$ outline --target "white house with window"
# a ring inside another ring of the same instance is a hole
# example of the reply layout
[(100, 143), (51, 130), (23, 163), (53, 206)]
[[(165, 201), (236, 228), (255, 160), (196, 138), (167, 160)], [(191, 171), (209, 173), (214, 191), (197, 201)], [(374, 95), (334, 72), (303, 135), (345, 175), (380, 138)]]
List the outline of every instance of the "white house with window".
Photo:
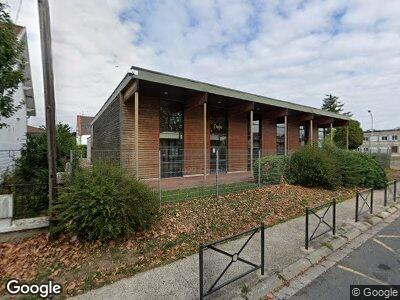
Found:
[(26, 62), (26, 66), (24, 72), (25, 78), (25, 82), (20, 84), (13, 96), (14, 104), (17, 105), (21, 104), (20, 109), (12, 116), (6, 119), (2, 119), (2, 123), (6, 123), (7, 127), (0, 128), (0, 183), (2, 180), (3, 174), (8, 170), (12, 169), (14, 165), (14, 159), (20, 155), (20, 150), (26, 139), (27, 127), (27, 119), (31, 116), (36, 116), (34, 97), (31, 77), (31, 73), (27, 39), (26, 28), (21, 26), (15, 26), (14, 28), (19, 40), (24, 42), (25, 45), (24, 56)]

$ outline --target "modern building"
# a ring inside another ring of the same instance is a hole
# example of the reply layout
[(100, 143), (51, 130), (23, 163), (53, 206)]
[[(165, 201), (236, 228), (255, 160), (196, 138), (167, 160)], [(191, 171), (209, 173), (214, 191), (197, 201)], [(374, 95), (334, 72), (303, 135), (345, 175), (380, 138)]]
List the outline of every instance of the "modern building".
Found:
[(20, 108), (9, 118), (0, 120), (5, 123), (7, 126), (0, 128), (0, 180), (4, 172), (13, 168), (15, 158), (19, 156), (21, 148), (26, 139), (27, 129), (27, 119), (32, 116), (36, 115), (34, 96), (31, 75), (30, 61), (29, 59), (27, 35), (25, 27), (14, 25), (14, 29), (19, 40), (23, 42), (25, 46), (23, 54), (26, 64), (24, 72), (25, 81), (18, 86), (18, 88), (13, 95), (13, 100), (15, 105), (20, 105)]
[(400, 155), (400, 126), (399, 128), (384, 130), (372, 130), (364, 131), (364, 140), (362, 146), (360, 147), (362, 152), (369, 153), (389, 153), (393, 155)]
[(87, 139), (90, 137), (91, 133), (91, 122), (92, 122), (94, 118), (89, 116), (77, 115), (77, 125), (76, 136), (77, 144), (80, 145), (87, 145)]
[(206, 176), (216, 171), (217, 154), (218, 156), (218, 172), (229, 174), (252, 171), (252, 161), (259, 155), (288, 154), (306, 144), (318, 140), (318, 128), (328, 128), (348, 125), (349, 117), (323, 110), (248, 93), (202, 82), (161, 73), (133, 66), (130, 72), (123, 79), (94, 118), (92, 125), (92, 153), (93, 159), (114, 153), (121, 165), (142, 178)]

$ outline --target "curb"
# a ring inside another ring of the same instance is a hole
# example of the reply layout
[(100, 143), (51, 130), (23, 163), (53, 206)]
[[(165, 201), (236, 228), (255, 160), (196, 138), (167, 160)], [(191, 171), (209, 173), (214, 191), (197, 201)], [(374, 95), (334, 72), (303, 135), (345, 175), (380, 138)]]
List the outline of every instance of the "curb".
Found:
[(274, 293), (285, 287), (290, 286), (290, 281), (300, 276), (305, 272), (313, 267), (317, 267), (319, 263), (327, 259), (327, 257), (333, 254), (337, 251), (342, 248), (361, 235), (371, 229), (376, 225), (380, 223), (390, 223), (395, 220), (397, 216), (392, 215), (400, 211), (400, 203), (396, 203), (387, 208), (383, 211), (374, 215), (370, 215), (363, 220), (356, 223), (346, 223), (338, 229), (337, 235), (329, 238), (323, 242), (320, 248), (314, 250), (307, 255), (281, 270), (276, 272), (276, 274), (261, 280), (255, 285), (247, 295), (248, 299), (273, 298)]

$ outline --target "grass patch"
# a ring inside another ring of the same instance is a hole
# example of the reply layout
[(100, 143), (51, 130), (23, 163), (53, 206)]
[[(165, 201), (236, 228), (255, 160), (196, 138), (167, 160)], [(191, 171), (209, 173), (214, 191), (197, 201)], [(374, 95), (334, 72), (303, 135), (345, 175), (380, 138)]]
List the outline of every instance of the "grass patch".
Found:
[[(211, 197), (216, 195), (216, 185), (207, 186), (187, 188), (162, 191), (162, 202), (177, 202), (199, 198)], [(253, 182), (238, 182), (236, 183), (224, 184), (220, 184), (218, 188), (219, 195), (226, 195), (231, 193), (235, 193), (247, 190), (249, 189), (258, 188), (258, 184)]]

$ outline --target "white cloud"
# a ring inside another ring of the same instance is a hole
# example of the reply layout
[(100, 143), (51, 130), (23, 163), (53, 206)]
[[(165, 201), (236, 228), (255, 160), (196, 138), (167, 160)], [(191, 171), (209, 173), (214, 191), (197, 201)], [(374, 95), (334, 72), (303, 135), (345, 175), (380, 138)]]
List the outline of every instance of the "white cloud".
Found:
[[(93, 115), (97, 112), (131, 65), (137, 65), (247, 91), (303, 104), (319, 107), (325, 94), (330, 93), (337, 95), (366, 129), (370, 127), (367, 109), (373, 109), (376, 127), (383, 128), (400, 126), (400, 84), (400, 3), (394, 0), (378, 1), (359, 0), (355, 1), (334, 0), (320, 1), (309, 0), (267, 1), (260, 0), (250, 1), (186, 1), (90, 0), (83, 1), (69, 0), (65, 1), (51, 1), (52, 32), (58, 120), (70, 123), (75, 128), (75, 114), (83, 113)], [(29, 39), (38, 114), (31, 122), (35, 124), (44, 123), (40, 51), (36, 0), (23, 1), (18, 23), (27, 27)], [(13, 17), (19, 0), (9, 0)]]

